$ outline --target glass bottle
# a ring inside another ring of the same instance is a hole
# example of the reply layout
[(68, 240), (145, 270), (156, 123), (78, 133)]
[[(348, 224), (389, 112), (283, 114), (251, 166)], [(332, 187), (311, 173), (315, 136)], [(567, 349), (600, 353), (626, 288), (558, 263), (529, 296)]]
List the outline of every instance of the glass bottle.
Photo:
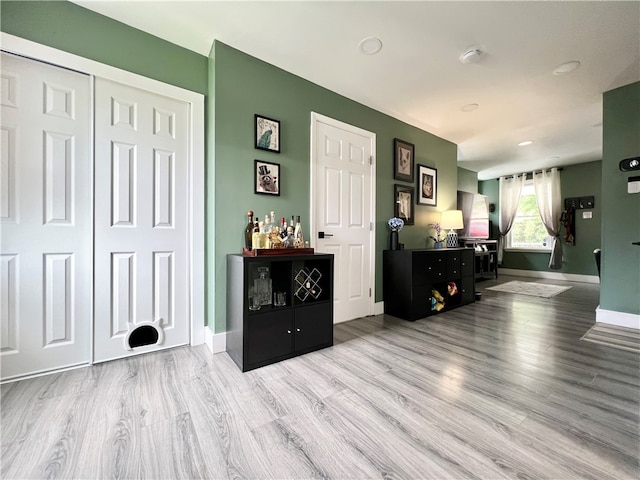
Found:
[(272, 279), (268, 277), (269, 271), (269, 267), (258, 267), (259, 278), (254, 279), (254, 292), (258, 297), (261, 305), (270, 305), (272, 301)]
[(248, 216), (248, 224), (246, 225), (244, 233), (245, 247), (248, 250), (252, 250), (252, 237), (254, 225), (253, 222), (253, 218), (254, 212), (250, 210), (247, 214)]
[(287, 235), (287, 225), (285, 217), (282, 217), (281, 220), (281, 224), (280, 235), (283, 240), (286, 239)]
[(303, 248), (304, 246), (304, 242), (302, 229), (300, 221), (300, 216), (296, 216), (296, 223), (294, 231), (294, 244), (295, 248)]
[(258, 217), (255, 217), (253, 230), (252, 237), (252, 249), (256, 249), (260, 248), (259, 244), (260, 236), (260, 231), (259, 226)]

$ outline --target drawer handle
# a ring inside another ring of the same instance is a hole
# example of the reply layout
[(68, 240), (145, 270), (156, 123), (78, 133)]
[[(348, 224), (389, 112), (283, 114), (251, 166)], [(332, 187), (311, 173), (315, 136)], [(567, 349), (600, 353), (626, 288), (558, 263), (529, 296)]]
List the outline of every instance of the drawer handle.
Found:
[(302, 329), (298, 328), (297, 327), (296, 332), (301, 332), (301, 330)]
[(291, 330), (287, 330), (287, 333), (290, 334), (292, 333)]

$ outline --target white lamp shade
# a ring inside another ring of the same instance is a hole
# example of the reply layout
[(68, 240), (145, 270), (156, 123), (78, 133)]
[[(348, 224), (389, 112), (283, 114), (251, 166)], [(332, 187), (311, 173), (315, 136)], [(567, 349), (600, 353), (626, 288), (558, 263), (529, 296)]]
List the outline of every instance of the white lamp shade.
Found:
[(461, 210), (451, 210), (442, 212), (441, 220), (440, 224), (442, 229), (462, 229), (464, 226), (462, 212)]

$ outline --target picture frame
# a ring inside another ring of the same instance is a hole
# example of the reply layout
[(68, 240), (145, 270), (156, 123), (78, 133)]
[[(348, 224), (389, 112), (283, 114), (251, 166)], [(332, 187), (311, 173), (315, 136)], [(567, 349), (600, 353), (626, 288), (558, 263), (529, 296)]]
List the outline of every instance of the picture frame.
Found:
[(414, 206), (415, 189), (411, 185), (411, 187), (405, 185), (395, 184), (394, 187), (394, 216), (403, 220), (405, 225), (414, 225), (415, 221)]
[(415, 148), (414, 144), (395, 138), (394, 141), (394, 179), (414, 183), (414, 170)]
[(275, 153), (280, 153), (280, 121), (257, 114), (254, 114), (254, 134), (255, 148)]
[(422, 205), (437, 206), (437, 169), (418, 164), (417, 185), (417, 203)]
[(257, 194), (280, 196), (281, 186), (281, 179), (280, 164), (255, 159), (254, 164), (254, 193)]

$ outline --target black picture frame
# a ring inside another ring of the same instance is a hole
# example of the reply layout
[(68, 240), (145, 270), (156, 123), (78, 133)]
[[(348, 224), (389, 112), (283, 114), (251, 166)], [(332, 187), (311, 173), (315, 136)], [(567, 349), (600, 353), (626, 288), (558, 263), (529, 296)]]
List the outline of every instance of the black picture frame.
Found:
[(394, 186), (394, 216), (403, 220), (405, 225), (414, 225), (415, 221), (414, 205), (415, 201), (415, 188), (411, 186), (396, 184)]
[(280, 153), (280, 121), (257, 114), (254, 114), (254, 136), (255, 148), (275, 153)]
[(282, 188), (281, 177), (281, 171), (280, 164), (256, 159), (254, 162), (254, 193), (257, 194), (280, 196), (281, 186)]
[(437, 206), (437, 169), (418, 164), (417, 184), (416, 189), (418, 193), (416, 199), (418, 204), (422, 205)]
[(394, 141), (394, 179), (414, 183), (414, 169), (415, 149), (415, 145), (405, 141), (395, 138)]

